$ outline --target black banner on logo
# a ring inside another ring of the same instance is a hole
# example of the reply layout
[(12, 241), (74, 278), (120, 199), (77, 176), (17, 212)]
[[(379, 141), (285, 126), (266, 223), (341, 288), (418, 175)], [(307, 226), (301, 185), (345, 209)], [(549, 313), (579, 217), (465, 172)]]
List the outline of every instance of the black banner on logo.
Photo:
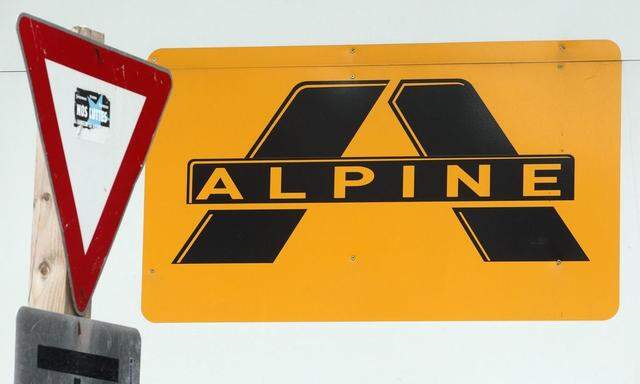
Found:
[(293, 202), (376, 202), (415, 201), (483, 201), (554, 200), (573, 200), (573, 158), (569, 156), (523, 156), (517, 157), (456, 158), (404, 158), (317, 160), (268, 160), (258, 161), (236, 160), (203, 160), (190, 162), (188, 173), (188, 189), (187, 204), (221, 204)]

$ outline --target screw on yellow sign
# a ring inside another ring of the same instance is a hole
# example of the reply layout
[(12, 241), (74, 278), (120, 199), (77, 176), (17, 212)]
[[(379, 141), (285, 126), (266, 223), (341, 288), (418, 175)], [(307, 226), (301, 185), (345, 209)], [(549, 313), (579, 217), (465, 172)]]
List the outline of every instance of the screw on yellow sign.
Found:
[(160, 49), (151, 57), (172, 70), (173, 92), (146, 165), (143, 312), (151, 321), (271, 321), (608, 319), (616, 313), (618, 304), (619, 228), (620, 54), (615, 44), (607, 41), (540, 42), (204, 49)]

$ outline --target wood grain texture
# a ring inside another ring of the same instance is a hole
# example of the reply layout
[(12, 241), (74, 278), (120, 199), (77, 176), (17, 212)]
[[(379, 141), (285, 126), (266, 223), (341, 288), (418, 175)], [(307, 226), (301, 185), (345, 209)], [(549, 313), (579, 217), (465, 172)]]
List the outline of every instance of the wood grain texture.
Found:
[(73, 307), (67, 271), (67, 264), (59, 217), (57, 212), (48, 169), (41, 141), (39, 138), (37, 144), (35, 170), (34, 207), (32, 229), (29, 305), (36, 308), (62, 313), (75, 314)]

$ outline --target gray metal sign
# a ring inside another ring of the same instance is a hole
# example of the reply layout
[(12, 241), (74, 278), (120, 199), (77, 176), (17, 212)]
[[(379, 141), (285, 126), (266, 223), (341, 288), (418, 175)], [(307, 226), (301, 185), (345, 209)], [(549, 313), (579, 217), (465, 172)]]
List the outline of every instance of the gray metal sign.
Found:
[(23, 307), (18, 312), (16, 329), (15, 384), (99, 384), (112, 383), (135, 384), (139, 383), (141, 341), (139, 332), (135, 329), (88, 319)]

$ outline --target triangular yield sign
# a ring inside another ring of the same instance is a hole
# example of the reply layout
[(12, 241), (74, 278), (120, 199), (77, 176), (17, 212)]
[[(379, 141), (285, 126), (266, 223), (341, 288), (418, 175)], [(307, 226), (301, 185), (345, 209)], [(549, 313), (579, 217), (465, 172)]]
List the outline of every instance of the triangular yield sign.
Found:
[(133, 188), (143, 164), (171, 88), (171, 79), (168, 71), (29, 15), (23, 14), (18, 17), (17, 28), (30, 81), (42, 139), (62, 227), (75, 308), (80, 313), (84, 312), (92, 295)]

